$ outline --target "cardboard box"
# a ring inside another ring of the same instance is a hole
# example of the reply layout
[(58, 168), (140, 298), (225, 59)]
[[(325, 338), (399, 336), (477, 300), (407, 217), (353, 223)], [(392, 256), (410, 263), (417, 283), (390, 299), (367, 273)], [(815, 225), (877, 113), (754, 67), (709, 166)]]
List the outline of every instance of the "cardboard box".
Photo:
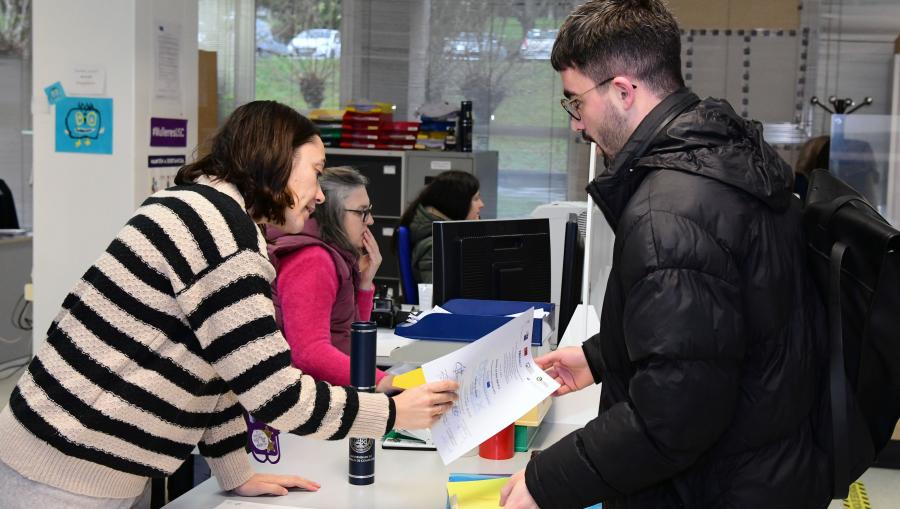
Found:
[(678, 23), (682, 29), (710, 28), (716, 28), (721, 29), (726, 28), (728, 21), (728, 0), (669, 0), (668, 6)]
[(205, 142), (216, 132), (218, 125), (217, 68), (217, 52), (199, 50), (198, 59), (198, 158), (205, 153)]
[(900, 441), (900, 422), (896, 427), (892, 436), (892, 440), (895, 440)]
[(752, 1), (740, 0), (730, 0), (729, 5), (729, 16), (727, 29), (774, 29), (797, 30), (800, 25), (800, 17), (799, 2), (794, 0), (756, 0)]
[(800, 0), (757, 0), (753, 1), (741, 0), (669, 0), (668, 5), (682, 29), (798, 29), (800, 24)]

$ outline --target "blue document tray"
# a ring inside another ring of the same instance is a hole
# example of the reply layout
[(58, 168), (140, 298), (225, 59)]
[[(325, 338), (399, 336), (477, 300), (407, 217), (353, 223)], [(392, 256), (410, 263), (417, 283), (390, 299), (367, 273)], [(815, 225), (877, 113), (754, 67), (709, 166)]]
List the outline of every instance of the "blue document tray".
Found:
[[(452, 314), (437, 313), (431, 314), (410, 325), (398, 325), (394, 331), (396, 335), (413, 339), (470, 342), (477, 340), (513, 319), (504, 315), (520, 313), (530, 308), (543, 309), (553, 317), (554, 304), (549, 303), (464, 299), (452, 299), (441, 306)], [(542, 345), (542, 320), (535, 318), (532, 333), (532, 345)]]

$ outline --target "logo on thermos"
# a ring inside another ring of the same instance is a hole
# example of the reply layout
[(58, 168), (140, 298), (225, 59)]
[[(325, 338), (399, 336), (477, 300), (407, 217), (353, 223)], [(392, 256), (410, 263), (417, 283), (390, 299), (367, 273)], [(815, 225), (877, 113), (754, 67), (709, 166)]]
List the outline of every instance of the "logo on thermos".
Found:
[(364, 438), (352, 438), (351, 441), (351, 447), (354, 452), (358, 454), (363, 454), (367, 452), (371, 449), (373, 443), (370, 439)]

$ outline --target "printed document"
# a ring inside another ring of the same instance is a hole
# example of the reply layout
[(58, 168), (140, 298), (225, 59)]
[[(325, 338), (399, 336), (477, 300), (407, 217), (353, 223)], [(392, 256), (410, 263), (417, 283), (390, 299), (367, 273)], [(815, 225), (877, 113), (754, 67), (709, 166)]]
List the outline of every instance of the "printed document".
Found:
[(533, 363), (531, 342), (533, 311), (528, 311), (488, 334), (462, 348), (422, 366), (426, 381), (432, 382), (451, 378), (459, 383), (458, 399), (450, 410), (431, 428), (433, 440), (444, 463), (448, 464), (518, 419), (556, 390), (560, 385)]

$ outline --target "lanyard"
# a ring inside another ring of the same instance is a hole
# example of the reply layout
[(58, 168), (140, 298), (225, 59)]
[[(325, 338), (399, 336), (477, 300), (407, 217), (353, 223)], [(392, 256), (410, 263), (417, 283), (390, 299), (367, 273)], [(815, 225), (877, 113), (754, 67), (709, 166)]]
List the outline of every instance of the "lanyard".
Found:
[(275, 464), (279, 462), (281, 456), (278, 436), (280, 431), (262, 422), (256, 421), (250, 414), (245, 412), (244, 415), (248, 430), (248, 445), (251, 453), (255, 460), (261, 463), (268, 463)]

